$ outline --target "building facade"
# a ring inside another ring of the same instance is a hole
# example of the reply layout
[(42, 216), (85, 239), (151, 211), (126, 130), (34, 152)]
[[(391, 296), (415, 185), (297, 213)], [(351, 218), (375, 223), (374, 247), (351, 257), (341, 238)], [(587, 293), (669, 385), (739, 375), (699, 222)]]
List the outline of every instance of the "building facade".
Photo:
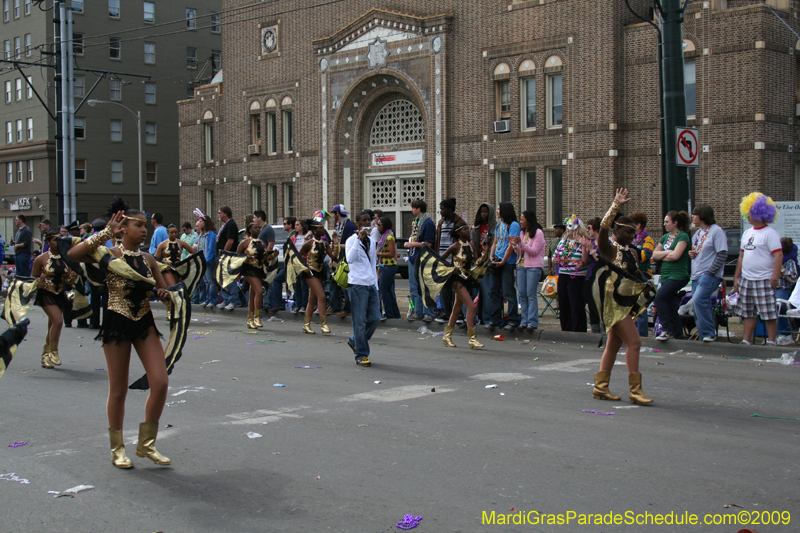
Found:
[[(463, 2), (447, 0), (347, 0), (320, 6), (304, 0), (285, 11), (269, 4), (253, 8), (243, 1), (223, 1), (223, 51), (227, 59), (224, 82), (197, 88), (194, 97), (179, 103), (181, 215), (187, 218), (195, 207), (212, 214), (221, 204), (233, 207), (235, 219), (262, 207), (273, 221), (285, 214), (304, 217), (342, 202), (354, 213), (363, 208), (379, 208), (393, 218), (399, 237), (409, 236), (412, 199), (425, 198), (433, 214), (442, 198), (457, 197), (460, 216), (473, 221), (480, 202), (513, 201), (518, 212), (530, 208), (547, 227), (576, 212), (583, 220), (604, 214), (617, 187), (628, 187), (634, 199), (629, 209), (648, 213), (654, 233), (660, 233), (661, 199), (657, 41), (655, 28), (632, 15), (621, 1), (540, 0)], [(798, 100), (797, 7), (784, 0), (712, 0), (689, 2), (683, 28), (688, 123), (700, 129), (700, 165), (695, 174), (695, 202), (714, 205), (722, 226), (739, 226), (738, 199), (756, 189), (782, 201), (797, 199), (796, 113)], [(646, 15), (651, 2), (630, 1), (638, 12)]]
[[(199, 78), (207, 82), (221, 66), (221, 28), (219, 18), (220, 0), (192, 1), (190, 7), (175, 3), (134, 0), (105, 0), (93, 2), (72, 0), (75, 62), (75, 111), (76, 166), (77, 217), (82, 223), (103, 215), (114, 195), (123, 197), (134, 207), (138, 207), (139, 174), (136, 112), (141, 114), (143, 205), (146, 212), (162, 211), (166, 219), (180, 225), (178, 205), (178, 115), (176, 102), (185, 98)], [(0, 84), (4, 92), (0, 112), (3, 137), (0, 141), (0, 165), (5, 175), (0, 184), (0, 234), (13, 234), (14, 215), (23, 212), (34, 230), (39, 220), (48, 217), (56, 228), (59, 203), (56, 168), (56, 125), (36, 96), (37, 92), (55, 113), (54, 69), (21, 65), (21, 72), (7, 62), (0, 65)], [(53, 10), (43, 11), (31, 0), (3, 0), (3, 16), (0, 28), (4, 59), (52, 63), (53, 35)], [(40, 7), (52, 8), (53, 1), (46, 1)], [(24, 76), (32, 83), (35, 92), (28, 87)], [(89, 99), (103, 101), (92, 106)], [(103, 75), (101, 70), (119, 73)], [(131, 73), (150, 77), (131, 77)]]

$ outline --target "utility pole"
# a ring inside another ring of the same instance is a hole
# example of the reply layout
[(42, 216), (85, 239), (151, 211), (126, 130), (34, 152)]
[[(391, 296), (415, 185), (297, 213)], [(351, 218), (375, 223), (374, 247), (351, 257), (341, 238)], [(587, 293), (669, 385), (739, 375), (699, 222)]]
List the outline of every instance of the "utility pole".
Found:
[(686, 168), (677, 166), (677, 139), (676, 128), (680, 126), (686, 127), (686, 107), (684, 82), (683, 40), (682, 27), (684, 11), (689, 0), (682, 5), (681, 0), (657, 0), (657, 6), (661, 16), (661, 88), (663, 99), (664, 115), (661, 134), (665, 141), (663, 145), (666, 149), (662, 154), (663, 165), (662, 186), (662, 210), (664, 215), (671, 210), (681, 210), (688, 207), (691, 197), (690, 187)]
[(67, 224), (70, 222), (65, 218), (69, 215), (64, 211), (65, 194), (63, 180), (63, 132), (62, 123), (64, 119), (63, 114), (61, 89), (62, 79), (62, 61), (61, 57), (62, 37), (61, 29), (62, 27), (62, 9), (63, 5), (60, 0), (55, 0), (53, 10), (55, 71), (54, 76), (56, 104), (56, 129), (55, 133), (56, 147), (56, 170), (57, 178), (56, 180), (57, 218), (63, 224)]

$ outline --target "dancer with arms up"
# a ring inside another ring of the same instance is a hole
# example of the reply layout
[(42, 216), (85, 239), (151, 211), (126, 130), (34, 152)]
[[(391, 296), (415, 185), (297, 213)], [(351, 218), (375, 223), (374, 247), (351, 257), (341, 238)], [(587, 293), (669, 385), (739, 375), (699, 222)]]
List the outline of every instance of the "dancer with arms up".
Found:
[[(168, 386), (168, 376), (164, 352), (150, 307), (149, 298), (153, 291), (160, 300), (168, 300), (169, 294), (157, 263), (152, 255), (140, 252), (139, 247), (147, 238), (146, 217), (141, 213), (132, 209), (120, 199), (116, 199), (111, 208), (112, 215), (107, 228), (71, 248), (68, 255), (71, 260), (89, 263), (98, 262), (105, 271), (109, 295), (108, 306), (101, 329), (96, 339), (102, 341), (109, 381), (107, 409), (113, 464), (119, 468), (131, 468), (134, 463), (126, 456), (122, 438), (122, 432), (130, 362), (131, 348), (135, 349), (145, 369), (150, 390), (145, 406), (145, 422), (140, 424), (136, 455), (147, 458), (160, 465), (169, 465), (171, 461), (159, 453), (155, 447), (159, 420), (165, 405)], [(104, 243), (118, 232), (122, 232), (122, 246), (105, 250)]]
[[(616, 215), (621, 206), (630, 201), (627, 189), (618, 189), (611, 207), (602, 220), (597, 244), (600, 252), (600, 257), (592, 275), (593, 280), (591, 305), (595, 306), (608, 335), (606, 346), (601, 360), (600, 371), (596, 374), (593, 395), (595, 399), (618, 401), (620, 397), (612, 394), (609, 390), (610, 373), (623, 342), (626, 347), (626, 365), (629, 373), (630, 399), (631, 403), (646, 405), (654, 402), (642, 392), (639, 364), (641, 342), (635, 321), (641, 313), (645, 311), (656, 294), (652, 284), (646, 281), (639, 268), (638, 251), (631, 244), (636, 233), (636, 226), (633, 220), (623, 216), (614, 221)], [(609, 232), (612, 228), (615, 241), (609, 241)]]

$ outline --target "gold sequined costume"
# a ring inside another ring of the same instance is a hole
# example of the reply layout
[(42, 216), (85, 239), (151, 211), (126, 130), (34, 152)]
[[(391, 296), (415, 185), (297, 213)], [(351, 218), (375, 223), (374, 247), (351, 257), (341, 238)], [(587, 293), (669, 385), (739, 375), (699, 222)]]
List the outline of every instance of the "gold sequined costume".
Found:
[[(95, 340), (100, 340), (104, 343), (118, 343), (147, 338), (152, 327), (159, 336), (151, 310), (149, 299), (155, 284), (137, 280), (132, 280), (112, 271), (106, 271), (106, 281), (108, 289), (108, 299), (107, 308), (100, 331)], [(122, 248), (123, 252), (122, 260), (137, 273), (145, 278), (154, 279), (150, 268), (140, 252), (131, 252)]]
[(45, 277), (46, 281), (44, 285), (38, 288), (35, 300), (35, 305), (42, 307), (48, 305), (54, 305), (59, 307), (62, 312), (70, 311), (72, 306), (64, 286), (66, 280), (70, 277), (71, 273), (60, 255), (51, 254), (42, 269), (42, 273)]
[(316, 238), (313, 238), (313, 244), (306, 256), (306, 263), (309, 269), (302, 273), (304, 278), (309, 278), (313, 277), (324, 281), (323, 265), (324, 267), (324, 259), (326, 255), (326, 247), (324, 242)]

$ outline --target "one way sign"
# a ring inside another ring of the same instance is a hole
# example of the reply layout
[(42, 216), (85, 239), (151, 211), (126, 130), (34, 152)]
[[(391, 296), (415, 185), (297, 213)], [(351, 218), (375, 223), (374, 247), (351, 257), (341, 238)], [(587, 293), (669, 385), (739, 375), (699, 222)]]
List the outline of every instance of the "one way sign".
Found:
[(699, 167), (699, 159), (698, 155), (699, 149), (699, 136), (698, 129), (682, 127), (676, 127), (677, 138), (677, 166)]

